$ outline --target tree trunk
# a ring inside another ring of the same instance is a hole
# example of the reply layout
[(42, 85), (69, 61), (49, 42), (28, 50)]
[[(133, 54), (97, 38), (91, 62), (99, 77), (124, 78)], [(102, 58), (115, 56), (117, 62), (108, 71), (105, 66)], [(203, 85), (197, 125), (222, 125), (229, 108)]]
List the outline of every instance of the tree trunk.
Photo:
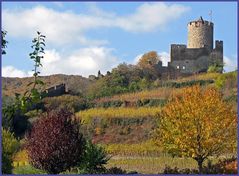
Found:
[(202, 160), (201, 158), (197, 160), (198, 166), (199, 174), (202, 174), (203, 168), (203, 158)]

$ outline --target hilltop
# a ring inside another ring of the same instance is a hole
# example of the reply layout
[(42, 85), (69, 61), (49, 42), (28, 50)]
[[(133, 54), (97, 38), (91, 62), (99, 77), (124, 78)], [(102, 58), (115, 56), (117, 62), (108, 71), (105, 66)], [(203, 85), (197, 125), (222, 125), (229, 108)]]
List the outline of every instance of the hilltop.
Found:
[[(46, 76), (42, 76), (38, 77), (45, 83), (45, 88), (48, 88), (59, 84), (64, 83), (67, 85), (67, 89), (74, 95), (80, 95), (86, 92), (86, 91), (93, 81), (87, 78), (77, 75), (71, 75), (57, 74), (55, 75)], [(33, 77), (19, 78), (15, 78), (3, 77), (2, 80), (2, 95), (4, 96), (8, 96), (12, 97), (13, 96), (17, 93), (22, 94), (28, 89), (27, 84), (33, 80)]]

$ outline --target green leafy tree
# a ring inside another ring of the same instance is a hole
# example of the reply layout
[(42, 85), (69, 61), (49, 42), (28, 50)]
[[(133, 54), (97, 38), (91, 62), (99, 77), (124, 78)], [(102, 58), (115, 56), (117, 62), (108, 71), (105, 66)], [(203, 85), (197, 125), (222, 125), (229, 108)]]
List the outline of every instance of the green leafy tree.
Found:
[(107, 155), (105, 150), (104, 149), (104, 148), (92, 143), (91, 141), (87, 141), (84, 153), (82, 158), (83, 158), (81, 163), (79, 167), (87, 173), (91, 174), (104, 173), (106, 170), (105, 166), (103, 165), (107, 164), (108, 160), (110, 159)]
[(224, 64), (218, 61), (215, 62), (209, 66), (208, 71), (210, 73), (222, 73), (223, 71)]
[(142, 90), (149, 89), (151, 85), (150, 82), (150, 81), (145, 78), (143, 78), (143, 80), (142, 78), (138, 84), (139, 88)]
[(237, 136), (237, 115), (234, 111), (231, 106), (222, 101), (222, 95), (214, 88), (209, 88), (203, 91), (198, 85), (185, 89), (182, 95), (173, 97), (173, 98), (162, 110), (159, 116), (159, 127), (157, 133), (156, 141), (163, 146), (165, 150), (174, 155), (184, 156), (193, 158), (197, 162), (198, 166), (199, 172), (202, 173), (203, 162), (210, 156), (222, 154), (229, 151), (233, 152), (236, 148)]
[(19, 141), (14, 137), (13, 133), (12, 133), (8, 130), (6, 130), (2, 128), (1, 131), (2, 129), (2, 170), (3, 174), (11, 174), (12, 172), (12, 157), (15, 152), (19, 149), (20, 145)]
[[(39, 79), (39, 74), (41, 73), (37, 70), (41, 65), (42, 67), (41, 60), (43, 58), (45, 42), (45, 36), (43, 35), (39, 32), (37, 32), (37, 37), (33, 39), (32, 44), (33, 52), (29, 54), (30, 58), (34, 61), (34, 67), (33, 72), (34, 81), (30, 82), (27, 86), (32, 86), (31, 89), (26, 91), (23, 95), (17, 94), (16, 95), (14, 103), (8, 106), (3, 107), (2, 111), (3, 117), (3, 126), (4, 128), (8, 128), (10, 131), (15, 132), (20, 127), (16, 126), (20, 120), (20, 124), (22, 124), (21, 121), (26, 120), (24, 117), (24, 113), (26, 113), (29, 108), (30, 108), (41, 100), (41, 86), (45, 84)], [(26, 123), (24, 126), (27, 127)]]
[(131, 91), (135, 91), (138, 87), (137, 85), (132, 85), (130, 84), (134, 82), (136, 83), (140, 81), (143, 77), (143, 71), (138, 66), (132, 65), (128, 65), (124, 63), (120, 64), (116, 67), (117, 68), (112, 69), (111, 73), (109, 73), (103, 77), (99, 79), (89, 87), (88, 92), (88, 97), (92, 98), (97, 98), (101, 97), (114, 95), (117, 94)]
[(33, 73), (34, 81), (31, 82), (27, 85), (29, 86), (33, 85), (31, 89), (26, 91), (21, 99), (23, 107), (23, 108), (27, 108), (29, 102), (31, 103), (30, 105), (34, 103), (38, 103), (41, 99), (41, 89), (44, 84), (44, 82), (39, 79), (39, 75), (40, 73), (38, 69), (40, 67), (42, 67), (41, 60), (42, 59), (44, 58), (43, 54), (45, 54), (43, 46), (44, 48), (45, 44), (45, 36), (43, 35), (39, 32), (37, 32), (37, 37), (32, 40), (33, 45), (31, 47), (33, 48), (33, 52), (29, 54), (31, 60), (32, 59), (34, 62), (34, 69), (31, 71), (35, 72)]

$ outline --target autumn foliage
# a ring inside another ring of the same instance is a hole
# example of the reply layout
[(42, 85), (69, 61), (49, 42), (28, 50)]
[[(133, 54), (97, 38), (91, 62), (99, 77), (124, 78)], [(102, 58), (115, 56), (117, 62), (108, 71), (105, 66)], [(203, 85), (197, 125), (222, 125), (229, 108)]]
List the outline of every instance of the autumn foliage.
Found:
[(160, 112), (160, 108), (156, 107), (149, 107), (131, 108), (125, 108), (119, 107), (121, 108), (106, 108), (108, 109), (100, 108), (94, 108), (78, 112), (79, 113), (76, 113), (77, 118), (83, 120), (84, 122), (88, 122), (97, 117), (100, 118), (106, 118), (110, 119), (115, 118), (139, 118), (150, 117), (154, 118), (156, 115), (156, 114)]
[(215, 88), (208, 88), (204, 90), (198, 86), (194, 86), (186, 89), (185, 88), (183, 93), (172, 98), (172, 99), (162, 110), (160, 114), (159, 127), (157, 133), (157, 142), (160, 141), (168, 152), (178, 155), (190, 157), (196, 160), (198, 164), (200, 173), (201, 173), (203, 161), (210, 156), (224, 154), (222, 153), (232, 151), (229, 149), (236, 149), (237, 123), (237, 116), (230, 105), (226, 104), (222, 99), (222, 95)]
[(150, 68), (154, 65), (157, 65), (160, 60), (160, 58), (157, 53), (156, 51), (151, 51), (149, 52), (144, 54), (140, 59), (138, 63), (138, 65), (142, 68)]
[(79, 125), (71, 120), (73, 114), (66, 110), (62, 109), (57, 111), (52, 111), (47, 113), (38, 119), (41, 119), (35, 123), (32, 128), (31, 131), (27, 137), (27, 142), (26, 146), (30, 162), (33, 166), (39, 169), (44, 170), (51, 174), (56, 174), (75, 166), (81, 159), (84, 149), (85, 142), (82, 135), (79, 131)]

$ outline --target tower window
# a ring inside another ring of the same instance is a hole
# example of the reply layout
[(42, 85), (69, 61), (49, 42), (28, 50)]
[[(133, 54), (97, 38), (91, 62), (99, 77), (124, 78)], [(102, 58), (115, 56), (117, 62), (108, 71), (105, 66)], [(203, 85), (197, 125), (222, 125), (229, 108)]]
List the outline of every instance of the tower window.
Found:
[(175, 67), (178, 69), (179, 69), (179, 66)]
[(185, 70), (185, 66), (181, 67)]

